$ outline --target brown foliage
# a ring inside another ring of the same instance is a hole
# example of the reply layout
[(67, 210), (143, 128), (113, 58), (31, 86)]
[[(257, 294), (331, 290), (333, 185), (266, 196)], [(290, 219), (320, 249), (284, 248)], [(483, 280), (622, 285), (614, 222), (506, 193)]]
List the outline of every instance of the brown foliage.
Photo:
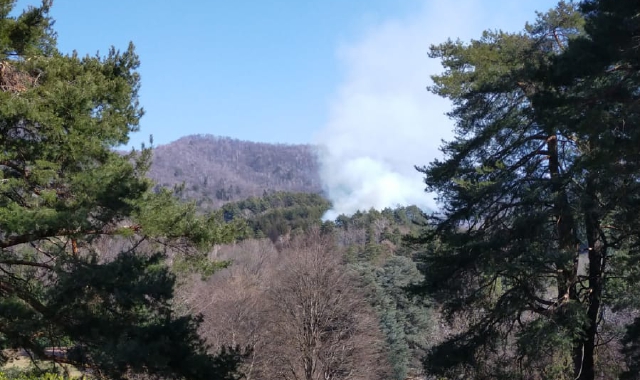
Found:
[(273, 358), (277, 364), (280, 379), (372, 379), (381, 375), (378, 364), (381, 359), (381, 347), (376, 318), (366, 303), (353, 278), (343, 267), (341, 255), (337, 253), (333, 244), (315, 231), (303, 239), (296, 239), (283, 251), (282, 264), (277, 273), (275, 284), (267, 293), (272, 302), (270, 317), (274, 333)]
[(0, 63), (0, 90), (2, 91), (16, 93), (22, 92), (26, 90), (30, 87), (36, 84), (38, 78), (17, 69), (9, 62), (5, 61)]
[(235, 260), (233, 266), (216, 274), (206, 282), (193, 281), (180, 291), (192, 294), (190, 298), (191, 312), (200, 312), (206, 317), (202, 332), (214, 349), (232, 345), (250, 348), (252, 353), (245, 363), (244, 369), (247, 379), (286, 379), (299, 380), (380, 379), (387, 378), (386, 358), (383, 351), (384, 344), (374, 312), (366, 302), (352, 275), (342, 263), (342, 255), (336, 251), (335, 244), (313, 230), (309, 235), (295, 238), (286, 244), (279, 253), (270, 241), (247, 241), (218, 251), (218, 258)]

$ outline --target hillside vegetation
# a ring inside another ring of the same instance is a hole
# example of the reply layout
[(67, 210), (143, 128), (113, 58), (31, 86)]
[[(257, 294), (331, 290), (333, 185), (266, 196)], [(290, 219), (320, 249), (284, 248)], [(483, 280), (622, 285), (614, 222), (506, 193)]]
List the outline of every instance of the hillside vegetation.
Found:
[(171, 188), (176, 185), (186, 184), (180, 195), (185, 199), (195, 200), (202, 210), (216, 209), (226, 202), (259, 196), (267, 192), (279, 191), (317, 193), (321, 192), (318, 162), (313, 146), (259, 143), (206, 135), (202, 136), (188, 136), (171, 143), (157, 147), (153, 152), (153, 161), (148, 174), (159, 186)]
[(320, 216), (328, 207), (327, 201), (316, 195), (283, 193), (275, 193), (264, 197), (228, 203), (221, 209), (230, 221), (246, 221), (247, 229), (240, 242), (217, 246), (209, 255), (211, 260), (232, 264), (208, 276), (206, 263), (196, 263), (187, 271), (180, 272), (181, 283), (177, 298), (192, 312), (201, 313), (206, 317), (200, 331), (217, 350), (229, 345), (244, 347), (248, 355), (240, 370), (250, 379), (297, 378), (305, 378), (305, 366), (313, 363), (312, 379), (324, 377), (358, 379), (402, 379), (422, 375), (421, 358), (437, 337), (437, 316), (425, 298), (411, 296), (406, 289), (420, 284), (423, 278), (412, 258), (415, 252), (402, 244), (403, 236), (417, 236), (425, 219), (416, 206), (355, 213), (352, 217), (342, 216), (336, 221), (321, 221)]
[(442, 144), (443, 157), (419, 168), (429, 192), (437, 193), (440, 209), (428, 215), (415, 206), (363, 210), (331, 220), (321, 219), (331, 205), (321, 194), (312, 147), (253, 143), (207, 136), (190, 136), (169, 145), (122, 154), (116, 151), (138, 127), (143, 111), (138, 102), (139, 62), (133, 44), (124, 51), (112, 49), (105, 57), (80, 57), (59, 52), (49, 13), (51, 0), (13, 17), (14, 1), (0, 0), (0, 366), (0, 379), (63, 379), (66, 367), (94, 379), (274, 380), (496, 380), (640, 380), (640, 65), (640, 3), (636, 0), (585, 0), (579, 3), (562, 1), (518, 32), (487, 31), (472, 41), (448, 40), (430, 48), (430, 56), (441, 61), (444, 70), (427, 89), (451, 101), (455, 138)]

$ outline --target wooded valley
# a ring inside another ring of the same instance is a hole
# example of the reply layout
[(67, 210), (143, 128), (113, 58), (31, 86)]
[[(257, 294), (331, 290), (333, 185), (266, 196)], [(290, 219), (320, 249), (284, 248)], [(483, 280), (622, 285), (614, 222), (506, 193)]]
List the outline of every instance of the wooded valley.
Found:
[(430, 56), (444, 67), (427, 90), (450, 100), (455, 137), (442, 145), (442, 158), (415, 168), (424, 175), (425, 190), (437, 196), (438, 210), (428, 213), (413, 205), (364, 210), (323, 221), (332, 204), (323, 195), (318, 162), (312, 145), (270, 145), (210, 136), (187, 136), (171, 144), (122, 152), (144, 113), (138, 100), (140, 62), (133, 46), (94, 57), (59, 52), (48, 0), (13, 17), (15, 1), (0, 1), (0, 380), (57, 379), (76, 377), (103, 379), (266, 379), (317, 380), (434, 379), (640, 379), (640, 3), (636, 0), (587, 0), (577, 3), (562, 1), (514, 34), (492, 29), (470, 41), (448, 40), (430, 48)]

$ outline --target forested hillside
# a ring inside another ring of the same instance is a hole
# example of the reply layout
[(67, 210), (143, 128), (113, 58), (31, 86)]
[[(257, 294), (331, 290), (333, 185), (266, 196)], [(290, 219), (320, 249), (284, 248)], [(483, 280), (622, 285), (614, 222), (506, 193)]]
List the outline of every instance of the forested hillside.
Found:
[(181, 284), (177, 299), (192, 312), (202, 313), (206, 317), (201, 332), (217, 350), (230, 344), (245, 347), (249, 355), (242, 363), (242, 371), (250, 379), (301, 378), (309, 364), (313, 378), (386, 379), (402, 380), (422, 375), (421, 358), (438, 336), (438, 317), (425, 298), (412, 296), (406, 289), (420, 284), (423, 278), (412, 258), (415, 252), (402, 244), (403, 236), (416, 236), (426, 221), (418, 208), (414, 206), (355, 213), (352, 217), (342, 216), (335, 221), (321, 221), (320, 217), (328, 208), (328, 203), (319, 196), (311, 194), (274, 193), (267, 196), (226, 204), (222, 210), (228, 220), (247, 222), (247, 229), (238, 243), (218, 246), (210, 254), (210, 259), (232, 264), (212, 275), (205, 263), (192, 262), (187, 271), (180, 271)]
[[(640, 379), (640, 3), (636, 0), (586, 0), (579, 3), (561, 2), (516, 33), (489, 30), (470, 42), (450, 39), (430, 48), (430, 56), (442, 62), (444, 72), (434, 76), (430, 91), (451, 101), (455, 137), (443, 143), (443, 157), (419, 168), (428, 190), (437, 194), (440, 208), (428, 215), (416, 206), (363, 210), (331, 220), (321, 220), (331, 205), (319, 192), (318, 170), (311, 146), (270, 145), (203, 136), (187, 137), (169, 145), (122, 154), (115, 149), (128, 143), (140, 120), (138, 60), (133, 44), (123, 51), (111, 49), (107, 55), (81, 58), (58, 51), (48, 0), (14, 17), (14, 1), (0, 1), (0, 379), (65, 380), (75, 373), (89, 379), (286, 380), (443, 380), (464, 379), (577, 380)], [(26, 368), (14, 365), (18, 356), (28, 362)]]
[(148, 175), (160, 185), (171, 188), (184, 182), (185, 186), (181, 194), (185, 199), (195, 200), (201, 209), (214, 209), (229, 201), (261, 196), (266, 192), (279, 191), (321, 193), (318, 162), (312, 145), (303, 145), (272, 144), (242, 141), (229, 138), (206, 135), (184, 137), (172, 143), (156, 147), (153, 152), (153, 162)]

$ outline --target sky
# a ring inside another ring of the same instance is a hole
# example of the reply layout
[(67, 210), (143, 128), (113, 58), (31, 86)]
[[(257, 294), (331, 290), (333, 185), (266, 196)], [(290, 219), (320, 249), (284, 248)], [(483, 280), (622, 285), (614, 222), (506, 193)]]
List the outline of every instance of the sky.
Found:
[[(190, 134), (209, 134), (253, 141), (277, 143), (312, 143), (321, 146), (321, 174), (326, 192), (335, 206), (327, 218), (361, 209), (391, 207), (400, 204), (416, 204), (424, 208), (436, 207), (433, 196), (425, 193), (421, 178), (414, 165), (422, 166), (439, 156), (438, 149), (441, 140), (451, 138), (452, 123), (444, 116), (450, 105), (426, 91), (431, 76), (443, 70), (438, 62), (427, 57), (428, 47), (450, 38), (466, 40), (479, 37), (485, 29), (522, 30), (526, 21), (534, 21), (536, 10), (545, 11), (554, 6), (557, 1), (545, 0), (240, 0), (233, 1), (205, 0), (180, 1), (176, 0), (55, 0), (52, 10), (60, 51), (84, 54), (106, 53), (111, 45), (124, 50), (132, 40), (140, 57), (142, 82), (140, 101), (146, 111), (139, 133), (132, 135), (131, 145), (138, 146), (152, 134), (156, 145), (165, 144)], [(18, 9), (37, 2), (33, 0), (18, 0)]]

